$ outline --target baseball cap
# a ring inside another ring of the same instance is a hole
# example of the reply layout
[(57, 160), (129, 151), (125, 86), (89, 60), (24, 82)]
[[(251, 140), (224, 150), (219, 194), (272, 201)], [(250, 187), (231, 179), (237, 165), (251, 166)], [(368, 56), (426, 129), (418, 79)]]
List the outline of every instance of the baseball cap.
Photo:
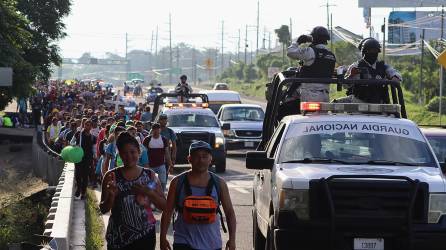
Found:
[(167, 115), (165, 114), (160, 114), (159, 117), (159, 119), (167, 119)]
[(189, 155), (190, 155), (194, 152), (203, 149), (209, 152), (210, 154), (212, 151), (211, 146), (207, 143), (203, 141), (196, 141), (191, 144), (189, 150)]

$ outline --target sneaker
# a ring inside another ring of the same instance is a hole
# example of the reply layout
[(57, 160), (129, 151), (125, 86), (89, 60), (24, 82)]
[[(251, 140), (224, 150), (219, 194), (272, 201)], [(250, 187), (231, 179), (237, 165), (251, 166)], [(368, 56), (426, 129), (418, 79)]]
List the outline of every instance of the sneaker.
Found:
[(75, 197), (79, 197), (80, 195), (80, 191), (78, 189), (75, 193)]

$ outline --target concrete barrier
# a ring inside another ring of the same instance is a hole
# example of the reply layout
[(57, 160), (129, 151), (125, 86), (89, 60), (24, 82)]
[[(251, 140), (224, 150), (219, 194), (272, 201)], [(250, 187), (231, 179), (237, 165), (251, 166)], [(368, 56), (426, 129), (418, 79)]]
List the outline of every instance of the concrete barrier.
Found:
[(42, 141), (42, 136), (43, 136), (41, 132), (36, 132), (33, 138), (32, 154), (33, 156), (33, 169), (34, 175), (41, 178), (47, 182), (51, 186), (57, 185), (60, 176), (64, 168), (65, 163), (60, 157), (57, 153), (52, 152)]
[(74, 180), (74, 164), (70, 163), (66, 163), (64, 168), (58, 180), (56, 188), (56, 192), (53, 197), (51, 206), (49, 210), (49, 214), (46, 221), (44, 235), (53, 238), (52, 243), (57, 245), (57, 250), (68, 250), (70, 247), (70, 235), (73, 216), (74, 192), (75, 181)]

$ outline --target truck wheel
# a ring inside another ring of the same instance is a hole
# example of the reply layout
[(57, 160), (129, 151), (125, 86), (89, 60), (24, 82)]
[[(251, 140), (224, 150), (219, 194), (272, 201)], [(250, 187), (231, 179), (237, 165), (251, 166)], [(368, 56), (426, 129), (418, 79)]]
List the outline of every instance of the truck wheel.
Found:
[(224, 173), (226, 169), (226, 159), (223, 159), (223, 160), (216, 162), (215, 167), (215, 171), (218, 173)]
[(252, 211), (253, 229), (253, 249), (256, 250), (264, 250), (265, 248), (265, 238), (258, 227), (256, 214), (256, 210), (254, 208)]
[(269, 219), (268, 228), (266, 239), (266, 241), (265, 250), (275, 250), (274, 243), (274, 232), (273, 234), (274, 226), (273, 227), (274, 218), (272, 214)]

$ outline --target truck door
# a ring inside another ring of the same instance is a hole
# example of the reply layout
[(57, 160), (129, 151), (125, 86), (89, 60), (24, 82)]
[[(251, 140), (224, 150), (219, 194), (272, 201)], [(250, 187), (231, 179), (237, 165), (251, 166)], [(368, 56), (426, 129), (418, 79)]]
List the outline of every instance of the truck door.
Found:
[[(272, 170), (268, 169), (265, 169), (258, 172), (257, 188), (256, 193), (256, 199), (260, 199), (256, 203), (256, 208), (258, 212), (257, 219), (260, 230), (265, 234), (267, 229), (268, 224), (268, 220), (270, 215), (270, 209), (272, 189), (275, 186), (274, 181), (271, 177)], [(285, 129), (285, 124), (281, 123), (275, 131), (272, 138), (268, 144), (266, 149), (267, 153), (267, 157), (274, 159), (279, 144), (282, 136)]]

